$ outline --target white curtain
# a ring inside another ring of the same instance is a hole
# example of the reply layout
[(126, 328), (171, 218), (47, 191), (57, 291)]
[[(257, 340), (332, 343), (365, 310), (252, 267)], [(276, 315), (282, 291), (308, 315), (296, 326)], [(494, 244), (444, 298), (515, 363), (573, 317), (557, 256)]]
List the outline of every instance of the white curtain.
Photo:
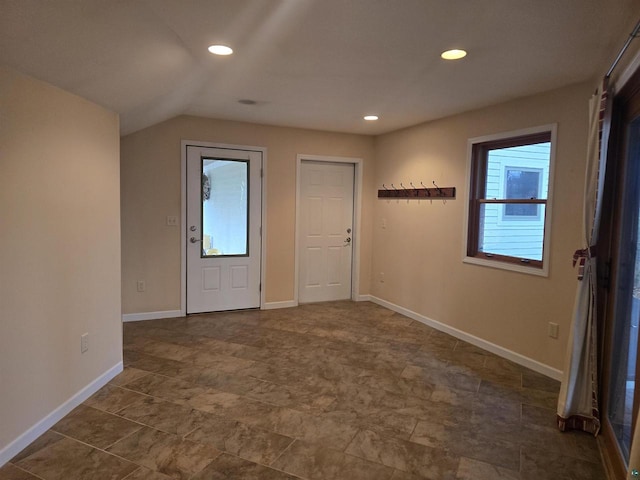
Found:
[(600, 427), (597, 392), (598, 383), (597, 372), (596, 272), (596, 248), (601, 215), (603, 190), (610, 122), (607, 117), (610, 110), (607, 100), (607, 88), (605, 80), (590, 100), (589, 109), (590, 114), (583, 212), (582, 248), (574, 253), (574, 265), (578, 264), (578, 280), (570, 334), (557, 410), (557, 420), (560, 430), (578, 429), (597, 435)]

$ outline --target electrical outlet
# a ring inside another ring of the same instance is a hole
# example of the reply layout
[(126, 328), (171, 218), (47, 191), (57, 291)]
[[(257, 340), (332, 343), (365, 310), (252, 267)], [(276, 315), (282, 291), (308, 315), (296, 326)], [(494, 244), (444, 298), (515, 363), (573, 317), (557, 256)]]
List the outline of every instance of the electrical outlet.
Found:
[(178, 224), (178, 217), (176, 216), (167, 216), (166, 219), (166, 225), (169, 226), (177, 226)]
[(146, 282), (143, 280), (138, 280), (137, 283), (137, 291), (140, 292), (145, 292), (146, 290)]
[(84, 333), (81, 337), (81, 353), (84, 353), (88, 351), (89, 347), (89, 335), (88, 333)]
[(556, 339), (558, 338), (559, 330), (559, 326), (557, 323), (549, 322), (548, 327), (548, 336), (552, 338)]

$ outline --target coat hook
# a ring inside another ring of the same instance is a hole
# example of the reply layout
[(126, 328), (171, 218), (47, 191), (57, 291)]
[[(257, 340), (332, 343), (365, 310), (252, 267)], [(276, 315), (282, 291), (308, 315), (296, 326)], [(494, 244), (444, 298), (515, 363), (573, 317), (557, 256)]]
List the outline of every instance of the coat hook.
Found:
[(443, 196), (444, 194), (444, 193), (440, 187), (438, 187), (438, 186), (435, 182), (435, 181), (432, 182), (433, 184), (436, 188), (438, 190), (439, 196)]
[(391, 183), (391, 187), (395, 190), (399, 190), (393, 185), (395, 184)]
[(388, 191), (389, 189), (385, 186), (384, 182), (382, 185), (384, 189)]
[(411, 187), (414, 189), (416, 189), (416, 187), (412, 184), (414, 183), (410, 182)]
[(426, 190), (427, 196), (429, 196), (430, 198), (431, 194), (429, 188), (424, 185), (422, 181), (420, 183), (425, 190)]
[(400, 186), (405, 190), (407, 190), (405, 186), (404, 186), (402, 182), (401, 181)]

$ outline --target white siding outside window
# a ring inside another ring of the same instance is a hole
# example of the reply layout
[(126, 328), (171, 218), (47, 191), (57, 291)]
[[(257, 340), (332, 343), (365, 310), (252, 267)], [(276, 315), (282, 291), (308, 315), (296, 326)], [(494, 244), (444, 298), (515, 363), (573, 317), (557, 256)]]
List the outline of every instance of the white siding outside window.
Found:
[[(533, 207), (537, 212), (534, 216), (524, 215), (509, 215), (507, 209), (509, 205), (489, 204), (484, 206), (483, 236), (481, 250), (498, 254), (542, 260), (544, 229), (544, 205), (530, 206), (510, 206), (513, 207)], [(489, 153), (487, 169), (486, 198), (510, 198), (507, 194), (507, 180), (509, 171), (538, 172), (539, 184), (534, 196), (541, 199), (547, 198), (550, 154), (550, 143), (542, 143), (494, 150)]]

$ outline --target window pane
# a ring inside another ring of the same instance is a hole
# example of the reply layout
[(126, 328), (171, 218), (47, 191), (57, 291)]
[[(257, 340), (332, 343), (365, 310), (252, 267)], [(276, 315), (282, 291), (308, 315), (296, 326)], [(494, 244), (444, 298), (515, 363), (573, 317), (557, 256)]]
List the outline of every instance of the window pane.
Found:
[[(544, 222), (529, 225), (516, 222), (501, 222), (501, 210), (509, 205), (499, 204), (483, 204), (480, 209), (480, 229), (478, 239), (478, 251), (482, 252), (542, 261), (544, 233)], [(533, 205), (541, 211), (541, 217), (544, 218), (545, 205)]]
[(202, 215), (202, 257), (219, 256), (248, 255), (248, 163), (243, 161), (212, 159), (202, 159), (202, 198), (203, 202)]
[[(487, 154), (487, 175), (485, 181), (485, 198), (493, 199), (518, 198), (531, 198), (546, 199), (548, 191), (548, 175), (550, 160), (551, 142), (545, 142), (512, 147), (491, 149)], [(509, 172), (513, 172), (510, 179)], [(537, 180), (535, 175), (536, 171), (538, 175)]]
[[(520, 168), (506, 168), (506, 193), (505, 197), (508, 199), (527, 199), (538, 198), (540, 190), (540, 184), (541, 170), (527, 170)], [(538, 216), (538, 205), (514, 204), (510, 205), (505, 205), (505, 215), (514, 216)]]

